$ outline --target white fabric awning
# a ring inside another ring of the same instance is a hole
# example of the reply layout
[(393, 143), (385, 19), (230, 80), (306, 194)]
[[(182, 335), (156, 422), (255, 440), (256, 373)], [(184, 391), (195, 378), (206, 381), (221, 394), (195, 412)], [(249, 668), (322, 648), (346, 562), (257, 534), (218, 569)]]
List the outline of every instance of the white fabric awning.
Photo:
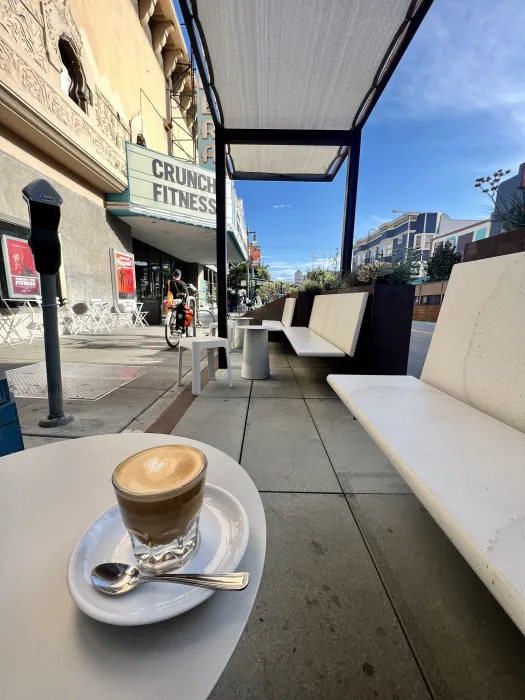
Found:
[[(320, 130), (352, 130), (367, 113), (366, 106), (372, 104), (375, 90), (385, 84), (382, 80), (400, 50), (406, 48), (411, 23), (425, 14), (430, 4), (429, 0), (205, 0), (183, 0), (196, 20), (190, 23), (194, 32), (200, 35), (207, 59), (209, 81), (216, 96), (225, 129)], [(308, 175), (327, 174), (338, 154), (339, 146), (288, 146), (231, 144), (230, 156), (236, 174), (263, 173)]]

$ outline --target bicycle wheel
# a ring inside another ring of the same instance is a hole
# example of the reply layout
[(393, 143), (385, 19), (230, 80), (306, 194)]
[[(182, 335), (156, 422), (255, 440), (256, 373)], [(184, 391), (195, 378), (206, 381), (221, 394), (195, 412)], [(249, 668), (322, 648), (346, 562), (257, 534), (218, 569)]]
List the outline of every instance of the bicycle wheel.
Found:
[(180, 339), (180, 332), (176, 328), (176, 317), (175, 313), (171, 310), (166, 318), (165, 325), (165, 335), (167, 343), (170, 347), (175, 348), (178, 346)]
[(209, 310), (205, 309), (199, 309), (197, 313), (197, 325), (202, 328), (209, 328), (210, 324), (215, 322), (215, 318), (213, 314)]

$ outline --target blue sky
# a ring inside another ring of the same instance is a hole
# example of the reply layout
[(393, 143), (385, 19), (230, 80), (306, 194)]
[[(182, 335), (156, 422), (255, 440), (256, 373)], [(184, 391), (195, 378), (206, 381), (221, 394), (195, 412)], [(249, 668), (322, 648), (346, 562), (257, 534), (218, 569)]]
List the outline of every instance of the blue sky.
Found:
[[(525, 0), (436, 0), (363, 132), (356, 237), (363, 237), (372, 228), (392, 218), (391, 209), (445, 212), (453, 218), (487, 218), (488, 202), (473, 186), (475, 178), (492, 173), (499, 168), (516, 170), (525, 159), (525, 52), (522, 29), (525, 25)], [(296, 269), (304, 269), (310, 262), (310, 252), (331, 254), (340, 246), (345, 178), (345, 166), (333, 183), (282, 183), (236, 182), (237, 191), (244, 200), (247, 224), (257, 231), (264, 261), (268, 263), (275, 278), (291, 278)]]

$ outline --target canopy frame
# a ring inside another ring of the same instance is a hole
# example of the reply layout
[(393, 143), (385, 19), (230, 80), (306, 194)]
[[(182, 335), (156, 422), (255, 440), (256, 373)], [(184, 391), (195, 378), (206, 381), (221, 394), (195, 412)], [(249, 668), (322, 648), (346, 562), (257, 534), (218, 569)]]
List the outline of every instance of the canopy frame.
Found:
[[(216, 131), (216, 174), (228, 172), (231, 179), (245, 180), (331, 182), (339, 171), (345, 159), (347, 159), (347, 173), (341, 255), (341, 272), (351, 270), (357, 195), (361, 139), (362, 130), (434, 0), (412, 0), (405, 17), (398, 29), (353, 120), (352, 128), (347, 130), (242, 129), (225, 126), (220, 97), (214, 83), (214, 76), (207, 43), (199, 18), (197, 0), (180, 0), (180, 6)], [(338, 153), (323, 174), (265, 173), (237, 171), (228, 146), (235, 144), (258, 145), (338, 146)], [(227, 338), (227, 322), (226, 189), (220, 183), (225, 179), (217, 176), (217, 271), (218, 335)], [(219, 367), (226, 367), (226, 358), (224, 351), (219, 354)]]

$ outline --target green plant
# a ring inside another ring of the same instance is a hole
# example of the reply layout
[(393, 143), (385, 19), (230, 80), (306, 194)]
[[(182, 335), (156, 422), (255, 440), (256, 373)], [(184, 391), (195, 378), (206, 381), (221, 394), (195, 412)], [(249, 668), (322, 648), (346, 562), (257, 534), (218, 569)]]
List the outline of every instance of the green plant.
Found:
[(479, 188), (492, 202), (494, 209), (494, 216), (501, 226), (501, 231), (509, 231), (525, 227), (525, 190), (521, 188), (517, 188), (515, 194), (511, 194), (505, 197), (503, 195), (498, 198), (498, 189), (502, 178), (510, 173), (510, 170), (503, 171), (502, 168), (493, 174), (485, 177), (477, 178), (474, 185), (475, 188)]
[(317, 281), (313, 280), (306, 280), (304, 284), (304, 291), (312, 292), (315, 294), (320, 294), (324, 289), (323, 284)]
[(448, 280), (451, 274), (453, 266), (457, 263), (461, 262), (461, 254), (456, 252), (454, 244), (450, 241), (446, 241), (437, 245), (434, 253), (427, 262), (427, 275), (430, 282)]
[(357, 278), (359, 282), (367, 284), (375, 284), (378, 280), (382, 280), (386, 278), (391, 274), (392, 268), (389, 263), (378, 261), (360, 265), (357, 271)]

